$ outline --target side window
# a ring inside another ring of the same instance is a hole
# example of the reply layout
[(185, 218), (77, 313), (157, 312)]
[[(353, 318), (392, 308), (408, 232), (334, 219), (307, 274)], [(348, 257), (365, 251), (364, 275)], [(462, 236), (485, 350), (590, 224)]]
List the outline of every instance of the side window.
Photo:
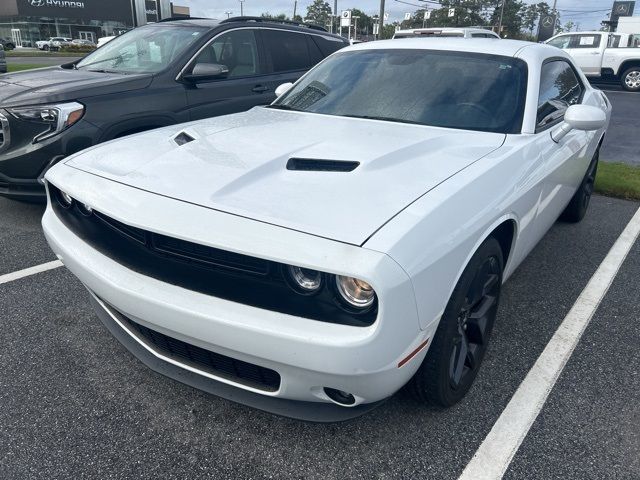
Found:
[(324, 58), (321, 51), (317, 45), (313, 40), (313, 36), (309, 35), (305, 35), (307, 41), (308, 51), (309, 51), (311, 64), (314, 65), (320, 62)]
[(487, 35), (483, 33), (475, 33), (471, 35), (473, 36), (471, 37), (476, 38), (487, 38)]
[(621, 36), (619, 35), (611, 35), (609, 38), (608, 48), (619, 48), (620, 44)]
[(323, 57), (326, 57), (339, 50), (349, 45), (346, 39), (343, 41), (339, 39), (332, 37), (328, 37), (316, 35), (310, 36), (314, 42), (322, 52)]
[(258, 51), (254, 31), (247, 29), (241, 29), (222, 34), (215, 38), (198, 56), (194, 64), (201, 63), (205, 63), (225, 65), (229, 71), (227, 78), (250, 76), (259, 74), (259, 62)]
[(548, 44), (561, 49), (565, 49), (569, 48), (572, 36), (570, 35), (564, 35), (556, 38), (548, 42)]
[(306, 39), (307, 35), (285, 31), (263, 29), (261, 33), (263, 37), (268, 59), (269, 59), (274, 73), (301, 70), (309, 69), (312, 65)]
[(542, 130), (562, 119), (567, 108), (572, 105), (580, 103), (583, 93), (583, 87), (570, 64), (563, 60), (559, 60), (546, 63), (542, 66), (539, 96), (537, 111), (537, 130)]
[(575, 49), (584, 48), (598, 48), (600, 45), (601, 35), (574, 35), (574, 42), (571, 46), (571, 48), (577, 48)]

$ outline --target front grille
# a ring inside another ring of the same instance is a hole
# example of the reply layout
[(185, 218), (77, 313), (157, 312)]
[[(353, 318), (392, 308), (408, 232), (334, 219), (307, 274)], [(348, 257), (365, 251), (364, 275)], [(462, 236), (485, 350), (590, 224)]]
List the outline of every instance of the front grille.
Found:
[(146, 276), (193, 291), (263, 309), (314, 320), (358, 327), (370, 326), (375, 322), (377, 315), (377, 303), (370, 309), (364, 312), (351, 312), (341, 306), (334, 284), (326, 281), (327, 286), (317, 295), (299, 295), (288, 285), (287, 266), (280, 263), (216, 248), (167, 236), (126, 224), (95, 210), (89, 213), (75, 200), (72, 206), (64, 206), (60, 201), (60, 191), (49, 182), (48, 187), (51, 198), (51, 205), (57, 216), (67, 227), (95, 249), (127, 268)]
[(9, 146), (10, 135), (8, 119), (0, 112), (0, 152), (6, 150)]
[(280, 386), (280, 376), (276, 371), (216, 353), (174, 338), (137, 323), (118, 312), (118, 318), (140, 339), (157, 352), (173, 360), (213, 375), (253, 388), (270, 392), (276, 392)]

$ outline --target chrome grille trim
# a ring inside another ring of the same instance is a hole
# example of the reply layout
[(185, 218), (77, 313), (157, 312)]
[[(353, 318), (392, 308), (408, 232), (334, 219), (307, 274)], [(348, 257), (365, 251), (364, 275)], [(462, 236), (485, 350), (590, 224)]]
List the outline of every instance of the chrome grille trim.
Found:
[(10, 132), (9, 123), (7, 117), (0, 113), (0, 153), (8, 149), (10, 142)]

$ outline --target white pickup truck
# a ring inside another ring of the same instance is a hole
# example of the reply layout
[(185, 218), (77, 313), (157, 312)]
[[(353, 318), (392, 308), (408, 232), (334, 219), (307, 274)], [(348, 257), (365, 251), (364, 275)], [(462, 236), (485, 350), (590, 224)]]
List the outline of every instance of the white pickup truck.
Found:
[(562, 33), (551, 38), (545, 43), (565, 50), (574, 58), (576, 63), (588, 77), (616, 78), (625, 90), (632, 91), (640, 91), (640, 34), (614, 33), (595, 31), (584, 32)]

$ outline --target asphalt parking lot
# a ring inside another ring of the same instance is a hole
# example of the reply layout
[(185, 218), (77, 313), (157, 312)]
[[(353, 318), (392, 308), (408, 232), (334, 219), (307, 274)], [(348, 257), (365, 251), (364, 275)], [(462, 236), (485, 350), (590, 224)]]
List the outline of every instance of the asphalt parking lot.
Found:
[[(374, 411), (352, 421), (338, 424), (308, 424), (267, 414), (201, 392), (156, 374), (137, 361), (107, 332), (89, 307), (87, 292), (63, 267), (0, 284), (0, 479), (47, 478), (416, 478), (455, 479), (460, 475), (640, 204), (596, 196), (586, 219), (578, 225), (557, 223), (506, 285), (492, 342), (479, 377), (467, 398), (449, 411), (422, 406), (402, 391)], [(539, 478), (640, 479), (640, 352), (638, 345), (640, 246), (637, 241), (504, 476), (510, 479)], [(0, 199), (0, 250), (2, 254), (0, 276), (55, 259), (45, 243), (39, 223), (43, 207)]]
[(601, 159), (605, 161), (626, 163), (633, 165), (640, 165), (640, 137), (637, 132), (640, 125), (640, 119), (638, 115), (640, 111), (640, 92), (627, 92), (617, 85), (609, 83), (598, 83), (594, 82), (593, 85), (603, 90), (612, 104), (613, 110), (611, 123), (601, 151)]

